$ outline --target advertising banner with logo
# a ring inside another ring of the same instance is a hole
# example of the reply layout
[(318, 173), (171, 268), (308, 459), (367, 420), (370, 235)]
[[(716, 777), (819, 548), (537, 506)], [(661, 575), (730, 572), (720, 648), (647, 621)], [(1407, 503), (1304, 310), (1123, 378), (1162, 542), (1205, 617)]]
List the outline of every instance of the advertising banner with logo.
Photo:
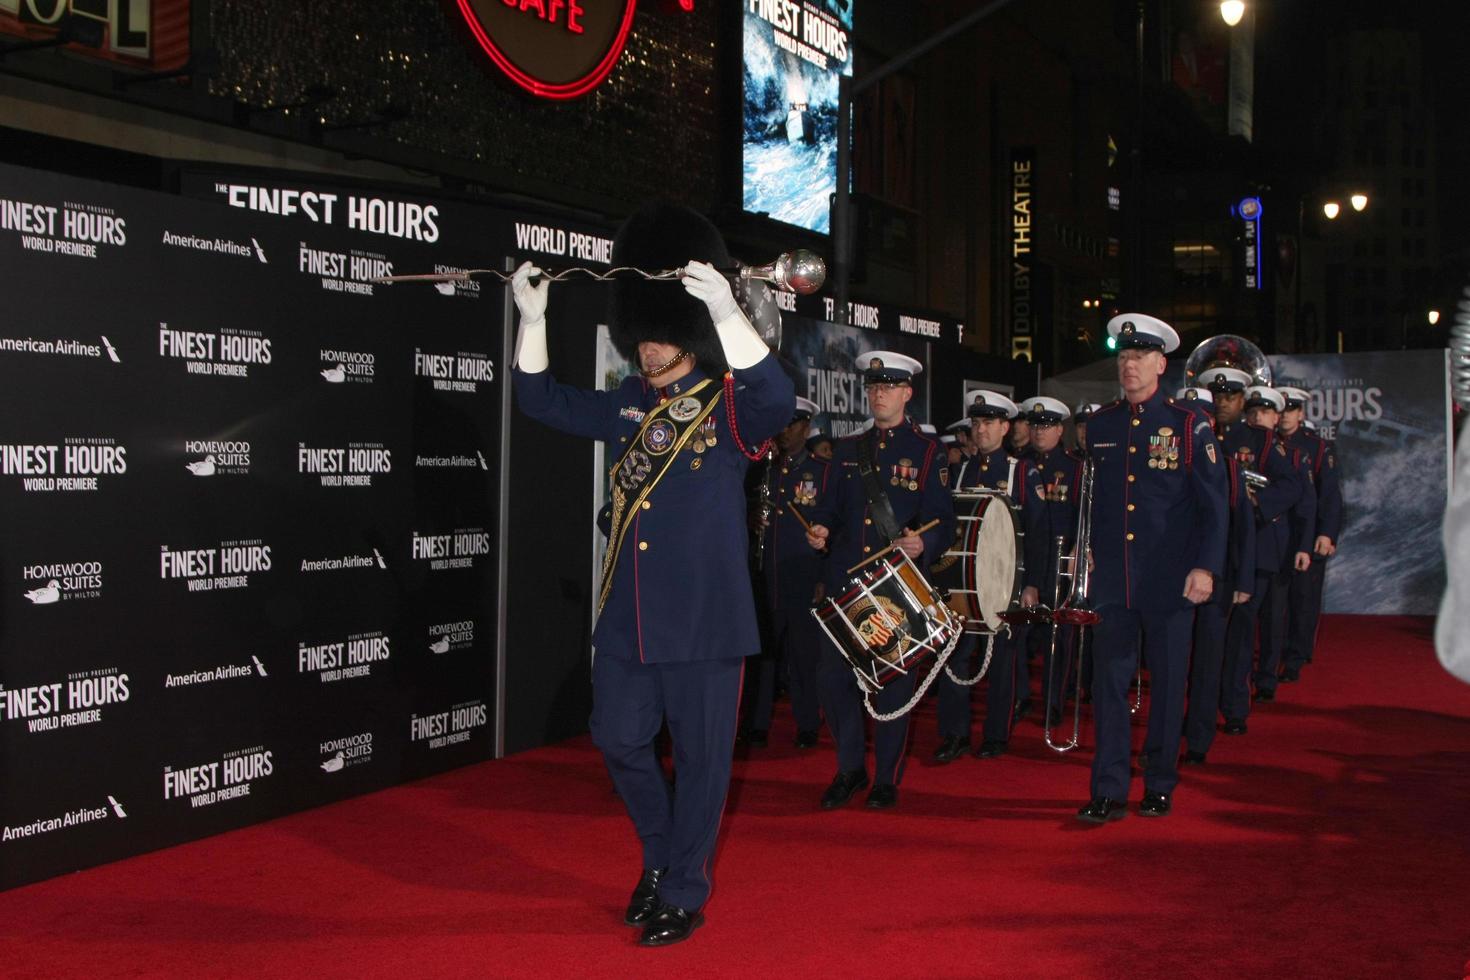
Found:
[(1324, 583), (1324, 610), (1333, 613), (1435, 615), (1446, 582), (1441, 527), (1448, 498), (1451, 446), (1448, 352), (1443, 349), (1318, 355), (1271, 356), (1275, 384), (1302, 387), (1311, 394), (1305, 416), (1317, 424), (1319, 434), (1334, 443), (1344, 502), (1344, 523), (1337, 554), (1329, 560)]
[[(1335, 462), (1344, 499), (1344, 520), (1337, 554), (1328, 561), (1324, 584), (1324, 611), (1342, 614), (1435, 615), (1446, 579), (1440, 528), (1448, 497), (1451, 435), (1448, 354), (1442, 349), (1339, 354), (1277, 355), (1270, 357), (1276, 385), (1301, 387), (1311, 394), (1305, 415), (1335, 447)], [(1114, 361), (1107, 360), (1044, 382), (1043, 391), (1072, 405), (1082, 401), (1108, 402), (1118, 394)], [(1171, 393), (1183, 385), (1183, 361), (1173, 361), (1161, 384)]]
[(11, 407), (0, 419), (0, 888), (223, 830), (488, 757), (492, 750), (503, 373), (501, 289), (380, 286), (378, 275), (465, 266), (484, 254), (475, 216), (363, 196), (257, 194), (257, 206), (232, 208), (14, 168), (0, 168), (0, 254), (7, 270), (7, 316), (0, 323), (0, 379)]
[(867, 365), (862, 356), (865, 352), (878, 349), (905, 354), (918, 360), (926, 369), (913, 379), (914, 394), (908, 409), (910, 415), (920, 423), (929, 422), (930, 344), (924, 340), (906, 336), (876, 335), (871, 331), (790, 314), (783, 316), (782, 354), (798, 394), (815, 402), (819, 408), (812, 425), (837, 439), (859, 430), (870, 418), (862, 377)]

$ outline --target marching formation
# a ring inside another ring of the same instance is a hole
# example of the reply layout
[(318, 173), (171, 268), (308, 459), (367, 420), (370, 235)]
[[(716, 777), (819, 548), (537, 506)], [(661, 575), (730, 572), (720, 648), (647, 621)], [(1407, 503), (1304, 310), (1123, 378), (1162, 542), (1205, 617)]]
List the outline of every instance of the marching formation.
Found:
[[(1303, 430), (1304, 391), (1272, 388), (1264, 357), (1243, 339), (1223, 336), (1200, 346), (1185, 368), (1191, 387), (1170, 397), (1159, 385), (1178, 334), (1156, 318), (1131, 313), (1111, 320), (1122, 398), (1072, 412), (1058, 399), (976, 391), (944, 437), (908, 415), (920, 361), (880, 349), (859, 356), (870, 423), (837, 441), (810, 430), (816, 404), (796, 396), (788, 374), (733, 292), (725, 243), (707, 217), (662, 203), (639, 210), (617, 233), (612, 260), (622, 267), (679, 268), (680, 288), (639, 276), (614, 282), (609, 336), (636, 373), (608, 392), (560, 384), (551, 373), (547, 329), (549, 277), (524, 263), (510, 280), (520, 319), (513, 383), (521, 411), (561, 431), (601, 441), (609, 450), (609, 503), (598, 521), (608, 540), (596, 603), (591, 733), (641, 843), (642, 867), (622, 918), (646, 947), (682, 942), (702, 925), (736, 738), (755, 750), (767, 744), (779, 688), (789, 692), (798, 749), (816, 750), (824, 724), (837, 748), (834, 778), (815, 801), (825, 811), (843, 807), (864, 789), (869, 809), (898, 807), (914, 707), (933, 691), (939, 704), (935, 763), (1002, 759), (1038, 691), (1046, 745), (1062, 753), (1080, 745), (1082, 702), (1090, 699), (1095, 739), (1090, 791), (1078, 819), (1101, 824), (1126, 816), (1132, 773), (1130, 715), (1148, 705), (1140, 815), (1168, 815), (1182, 762), (1205, 763), (1220, 722), (1226, 735), (1244, 734), (1252, 701), (1268, 701), (1311, 660), (1324, 563), (1334, 551), (1342, 512), (1331, 445)], [(986, 680), (979, 744), (975, 744), (973, 692)], [(655, 745), (665, 726), (672, 744), (672, 781)], [(1078, 433), (1075, 449), (1061, 444), (1069, 417)], [(1070, 693), (1073, 732), (1061, 739)]]
[[(1178, 333), (1155, 317), (1129, 313), (1112, 319), (1121, 399), (1069, 408), (1050, 396), (1015, 402), (994, 390), (973, 391), (964, 417), (936, 436), (904, 412), (919, 362), (884, 350), (860, 355), (872, 420), (862, 431), (836, 442), (830, 461), (812, 454), (808, 429), (816, 406), (802, 399), (766, 465), (750, 470), (757, 544), (753, 578), (769, 614), (739, 739), (754, 750), (768, 744), (774, 692), (785, 677), (801, 749), (815, 748), (822, 719), (837, 746), (836, 774), (818, 802), (824, 810), (841, 807), (870, 785), (865, 803), (876, 810), (896, 806), (909, 740), (908, 714), (931, 687), (937, 698), (936, 764), (1004, 757), (1020, 720), (1038, 709), (1046, 744), (1061, 753), (1079, 745), (1083, 703), (1092, 705), (1094, 764), (1082, 821), (1104, 823), (1125, 817), (1134, 763), (1142, 776), (1141, 816), (1168, 815), (1182, 766), (1206, 764), (1217, 734), (1244, 735), (1253, 704), (1274, 700), (1279, 684), (1299, 681), (1313, 654), (1324, 572), (1341, 530), (1342, 504), (1333, 446), (1304, 425), (1307, 391), (1271, 387), (1267, 359), (1250, 343), (1228, 334), (1202, 343), (1185, 366), (1189, 386), (1169, 394), (1160, 385)], [(1148, 720), (1143, 750), (1131, 759), (1131, 716), (1141, 711)], [(873, 718), (874, 766), (866, 765), (864, 702)], [(985, 681), (979, 737), (974, 730), (975, 688)], [(1072, 420), (1075, 446), (1063, 445), (1064, 423)]]

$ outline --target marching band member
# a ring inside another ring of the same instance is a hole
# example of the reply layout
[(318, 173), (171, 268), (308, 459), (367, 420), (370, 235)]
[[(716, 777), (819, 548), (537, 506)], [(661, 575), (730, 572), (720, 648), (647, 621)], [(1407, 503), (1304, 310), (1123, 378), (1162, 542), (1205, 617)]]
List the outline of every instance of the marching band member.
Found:
[(798, 748), (816, 747), (821, 720), (816, 671), (826, 641), (810, 611), (821, 581), (822, 559), (807, 546), (800, 515), (817, 504), (826, 476), (826, 464), (812, 457), (806, 450), (807, 431), (818, 406), (807, 398), (797, 397), (793, 421), (776, 436), (776, 452), (765, 478), (769, 512), (763, 523), (763, 594), (767, 608), (769, 650), (751, 663), (759, 666), (759, 683), (746, 689), (752, 705), (748, 715), (748, 743), (757, 747), (765, 744), (773, 710), (775, 680), (780, 664), (785, 664), (792, 710), (797, 730), (795, 743)]
[(1301, 388), (1281, 387), (1285, 405), (1278, 427), (1279, 435), (1308, 462), (1316, 492), (1317, 508), (1310, 568), (1307, 572), (1293, 574), (1289, 592), (1289, 623), (1281, 680), (1291, 682), (1298, 680), (1302, 666), (1311, 662), (1321, 608), (1326, 562), (1335, 554), (1342, 524), (1343, 502), (1334, 445), (1309, 430), (1304, 416), (1309, 394)]
[(1234, 607), (1225, 626), (1223, 677), (1219, 708), (1225, 719), (1223, 731), (1227, 735), (1245, 734), (1251, 699), (1249, 682), (1255, 643), (1257, 616), (1271, 577), (1286, 559), (1289, 542), (1289, 514), (1302, 495), (1302, 477), (1273, 431), (1254, 426), (1245, 419), (1246, 390), (1252, 377), (1245, 371), (1228, 363), (1205, 366), (1198, 377), (1210, 390), (1214, 399), (1216, 432), (1224, 453), (1235, 459), (1244, 477), (1248, 469), (1267, 478), (1268, 484), (1252, 490), (1247, 479), (1247, 492), (1255, 516), (1254, 579), (1248, 599)]
[(1101, 406), (1097, 403), (1080, 403), (1073, 413), (1074, 430), (1076, 443), (1074, 452), (1082, 456), (1087, 455), (1087, 425), (1093, 413)]
[[(828, 596), (842, 595), (850, 585), (850, 568), (894, 543), (921, 569), (927, 569), (953, 538), (954, 516), (951, 498), (940, 477), (945, 463), (942, 446), (907, 417), (906, 408), (913, 394), (911, 379), (923, 368), (919, 361), (901, 354), (875, 350), (859, 357), (873, 426), (839, 442), (820, 498), (811, 512), (808, 542), (813, 549), (830, 548), (823, 581)], [(823, 712), (837, 746), (838, 772), (820, 800), (824, 809), (840, 808), (869, 783), (865, 747), (866, 729), (861, 695), (847, 661), (828, 643), (818, 670)], [(875, 769), (867, 806), (879, 810), (896, 805), (908, 732), (908, 715), (876, 724), (874, 738)], [(911, 674), (890, 681), (873, 699), (877, 711), (888, 712), (904, 705), (912, 696), (917, 679)], [(919, 535), (915, 530), (934, 518), (940, 523)]]
[[(683, 292), (667, 282), (617, 281), (610, 320), (613, 343), (641, 371), (610, 392), (585, 390), (557, 383), (548, 369), (545, 316), (549, 281), (532, 286), (537, 268), (523, 263), (511, 282), (521, 320), (513, 382), (521, 411), (553, 428), (603, 441), (619, 459), (613, 468), (610, 532), (594, 635), (592, 735), (642, 843), (643, 869), (625, 914), (625, 922), (642, 929), (640, 944), (659, 947), (684, 940), (703, 922), (715, 842), (728, 786), (744, 660), (760, 646), (747, 563), (746, 501), (743, 484), (750, 448), (774, 434), (792, 418), (794, 386), (735, 302), (728, 279), (714, 267), (730, 261), (719, 233), (707, 219), (687, 208), (657, 204), (638, 211), (620, 228), (611, 254), (615, 264), (662, 268), (684, 262)], [(671, 788), (655, 757), (653, 742), (666, 718), (672, 738), (678, 788)]]
[[(1255, 577), (1255, 517), (1236, 459), (1227, 454), (1224, 459), (1229, 480), (1229, 535), (1223, 575), (1216, 579), (1210, 599), (1198, 607), (1194, 626), (1185, 727), (1185, 764), (1204, 764), (1215, 737), (1221, 697), (1225, 639), (1229, 617), (1236, 606), (1249, 600)], [(1214, 402), (1209, 388), (1189, 387), (1177, 393), (1176, 399), (1214, 418)], [(1175, 743), (1165, 741), (1164, 733), (1155, 731), (1151, 724), (1144, 752), (1163, 751)]]
[[(1101, 618), (1094, 628), (1093, 703), (1096, 745), (1089, 802), (1078, 811), (1079, 820), (1100, 824), (1125, 817), (1129, 784), (1130, 724), (1128, 693), (1141, 647), (1151, 673), (1150, 717), (1159, 712), (1157, 731), (1180, 733), (1194, 608), (1209, 597), (1224, 565), (1227, 525), (1227, 476), (1208, 418), (1160, 391), (1159, 381), (1167, 366), (1165, 354), (1179, 346), (1178, 334), (1167, 323), (1143, 314), (1124, 314), (1109, 320), (1108, 331), (1118, 342), (1117, 368), (1124, 399), (1102, 406), (1089, 420), (1088, 441), (1095, 468), (1092, 528), (1093, 605)], [(1178, 780), (1176, 750), (1151, 752), (1145, 767), (1141, 815), (1162, 816), (1171, 812), (1171, 796)]]
[[(1061, 537), (1067, 550), (1072, 547), (1077, 524), (1077, 495), (1082, 479), (1083, 459), (1061, 445), (1062, 425), (1071, 414), (1064, 403), (1054, 398), (1041, 396), (1025, 400), (1019, 407), (1030, 423), (1033, 457), (1027, 479), (1026, 496), (1035, 498), (1034, 518), (1027, 521), (1025, 528), (1027, 578), (1040, 589), (1050, 590), (1057, 578), (1056, 539)], [(1043, 653), (1043, 668), (1052, 679), (1051, 703), (1046, 708), (1052, 721), (1061, 717), (1068, 674), (1078, 668), (1070, 654), (1077, 632), (1071, 626), (1048, 624), (1035, 627), (1031, 640)], [(1062, 655), (1055, 676), (1053, 665), (1048, 662), (1051, 629), (1057, 630), (1056, 649)], [(1051, 603), (1050, 591), (1040, 597)]]
[[(976, 453), (958, 472), (953, 485), (955, 493), (989, 488), (1009, 495), (1017, 504), (1025, 508), (1025, 482), (1028, 466), (1004, 449), (1012, 420), (1020, 413), (1018, 407), (1007, 396), (988, 390), (973, 391), (968, 411)], [(994, 758), (1006, 753), (1017, 699), (1016, 666), (1025, 627), (1012, 626), (1010, 634), (995, 637), (987, 682), (987, 706), (981, 745), (975, 754), (981, 758)], [(940, 764), (951, 762), (971, 749), (972, 687), (955, 683), (947, 674), (936, 680), (940, 742), (932, 757)], [(970, 674), (980, 635), (968, 632), (962, 636), (951, 660), (961, 675)], [(1038, 590), (1032, 589), (1022, 597), (1027, 605), (1036, 605)]]
[[(1291, 559), (1280, 563), (1268, 582), (1259, 613), (1259, 660), (1254, 677), (1258, 700), (1269, 701), (1274, 699), (1287, 627), (1287, 599), (1292, 575), (1310, 571), (1312, 545), (1316, 516), (1316, 497), (1310, 466), (1298, 451), (1287, 446), (1284, 440), (1277, 440), (1290, 458), (1303, 483), (1302, 493), (1290, 512), (1288, 523), (1288, 549)], [(1275, 432), (1285, 401), (1281, 393), (1270, 387), (1254, 386), (1247, 391), (1247, 417), (1251, 424)]]

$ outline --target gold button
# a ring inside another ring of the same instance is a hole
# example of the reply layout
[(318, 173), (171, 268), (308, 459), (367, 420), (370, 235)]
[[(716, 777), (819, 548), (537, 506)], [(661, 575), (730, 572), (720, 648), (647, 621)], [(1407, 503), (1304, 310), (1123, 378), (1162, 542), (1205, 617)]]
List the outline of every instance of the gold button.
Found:
[(648, 548), (648, 543), (645, 541), (639, 541), (638, 547), (640, 551), (646, 551)]
[(871, 548), (868, 546), (864, 546), (862, 550), (865, 554), (871, 551)]
[(646, 500), (642, 502), (642, 509), (647, 510), (651, 508), (651, 502)]
[(879, 448), (882, 449), (886, 448), (886, 442), (880, 442), (879, 444)]
[(1134, 541), (1134, 533), (1130, 532), (1126, 534), (1126, 541)]
[(864, 524), (867, 525), (871, 525), (872, 523), (872, 519), (870, 518), (865, 518), (864, 520)]
[(788, 474), (790, 470), (784, 467), (783, 467), (782, 471), (781, 471), (783, 475)]
[[(1136, 505), (1131, 503), (1127, 505), (1127, 511), (1132, 512), (1136, 509)], [(644, 505), (647, 506), (647, 504)]]
[(624, 437), (620, 437), (620, 442), (626, 443), (628, 438)]
[(1129, 453), (1132, 454), (1132, 453), (1136, 453), (1137, 449), (1138, 448), (1134, 446), (1130, 446), (1129, 449)]
[(1131, 483), (1135, 482), (1136, 478), (1134, 475), (1130, 474), (1127, 478), (1127, 482)]
[(1134, 426), (1138, 426), (1142, 423), (1138, 418), (1134, 418), (1130, 423)]

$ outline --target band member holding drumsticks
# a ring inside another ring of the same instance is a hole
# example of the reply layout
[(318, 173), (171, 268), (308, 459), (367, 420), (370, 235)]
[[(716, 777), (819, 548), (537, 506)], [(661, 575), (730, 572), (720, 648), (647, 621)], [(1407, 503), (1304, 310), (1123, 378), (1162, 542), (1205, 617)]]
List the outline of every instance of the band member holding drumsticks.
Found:
[[(730, 284), (714, 266), (729, 263), (721, 235), (707, 219), (687, 208), (655, 204), (639, 211), (620, 228), (611, 254), (614, 265), (664, 269), (684, 262), (683, 284), (623, 279), (616, 281), (610, 323), (613, 344), (641, 370), (608, 393), (559, 385), (548, 370), (545, 315), (549, 282), (530, 284), (538, 269), (524, 263), (511, 281), (521, 320), (514, 380), (518, 403), (526, 414), (557, 429), (603, 441), (614, 456), (610, 531), (594, 634), (592, 734), (642, 842), (642, 873), (624, 916), (627, 924), (642, 927), (641, 945), (660, 946), (686, 939), (702, 922), (716, 837), (728, 787), (744, 660), (760, 648), (747, 563), (746, 503), (743, 482), (751, 454), (792, 418), (794, 387), (734, 300)], [(653, 742), (666, 718), (672, 738), (678, 788), (671, 788), (655, 757)]]
[[(1010, 454), (1005, 448), (1012, 420), (1018, 415), (1018, 408), (1007, 396), (993, 391), (981, 390), (972, 393), (967, 411), (977, 452), (958, 469), (951, 484), (955, 493), (989, 488), (1009, 495), (1023, 510), (1026, 506), (1025, 479), (1030, 466)], [(988, 670), (987, 709), (982, 742), (975, 755), (981, 758), (994, 758), (1006, 753), (1017, 699), (1016, 662), (1024, 648), (1025, 626), (1012, 626), (1009, 633), (995, 638)], [(933, 754), (934, 761), (945, 765), (970, 750), (972, 718), (971, 687), (959, 684), (946, 675), (937, 680), (940, 744)], [(968, 633), (962, 637), (951, 660), (960, 675), (971, 673), (971, 661), (978, 648), (978, 634)], [(1038, 593), (1034, 588), (1025, 596), (1035, 606)]]
[[(1101, 619), (1094, 627), (1093, 701), (1096, 749), (1092, 768), (1090, 801), (1077, 812), (1078, 819), (1099, 824), (1126, 817), (1130, 781), (1130, 718), (1128, 693), (1142, 648), (1151, 672), (1149, 716), (1159, 713), (1158, 731), (1181, 733), (1194, 608), (1211, 596), (1215, 579), (1223, 570), (1228, 522), (1226, 470), (1208, 418), (1163, 393), (1158, 383), (1167, 366), (1166, 353), (1178, 347), (1179, 336), (1167, 323), (1143, 314), (1121, 314), (1106, 325), (1118, 343), (1117, 373), (1125, 398), (1100, 407), (1089, 421), (1088, 445), (1095, 468), (1092, 520), (1092, 602)], [(1177, 781), (1177, 750), (1152, 753), (1145, 768), (1140, 815), (1166, 816)]]
[[(954, 537), (953, 503), (940, 475), (946, 459), (941, 443), (923, 434), (905, 412), (913, 393), (911, 378), (923, 368), (917, 360), (895, 352), (873, 351), (856, 358), (864, 373), (865, 390), (873, 421), (871, 428), (839, 441), (820, 502), (808, 515), (812, 526), (806, 538), (813, 549), (830, 548), (823, 581), (828, 596), (841, 595), (850, 585), (849, 569), (893, 543), (921, 569), (927, 569)], [(818, 672), (825, 719), (837, 745), (838, 772), (820, 800), (824, 810), (841, 807), (870, 782), (866, 769), (865, 726), (862, 698), (850, 667), (834, 647), (826, 645)], [(896, 805), (908, 732), (908, 714), (893, 720), (877, 722), (874, 735), (875, 771), (867, 805), (878, 810)], [(913, 695), (917, 678), (911, 674), (889, 682), (873, 699), (878, 712), (890, 712), (904, 705)], [(919, 535), (914, 531), (933, 519), (939, 524)]]

